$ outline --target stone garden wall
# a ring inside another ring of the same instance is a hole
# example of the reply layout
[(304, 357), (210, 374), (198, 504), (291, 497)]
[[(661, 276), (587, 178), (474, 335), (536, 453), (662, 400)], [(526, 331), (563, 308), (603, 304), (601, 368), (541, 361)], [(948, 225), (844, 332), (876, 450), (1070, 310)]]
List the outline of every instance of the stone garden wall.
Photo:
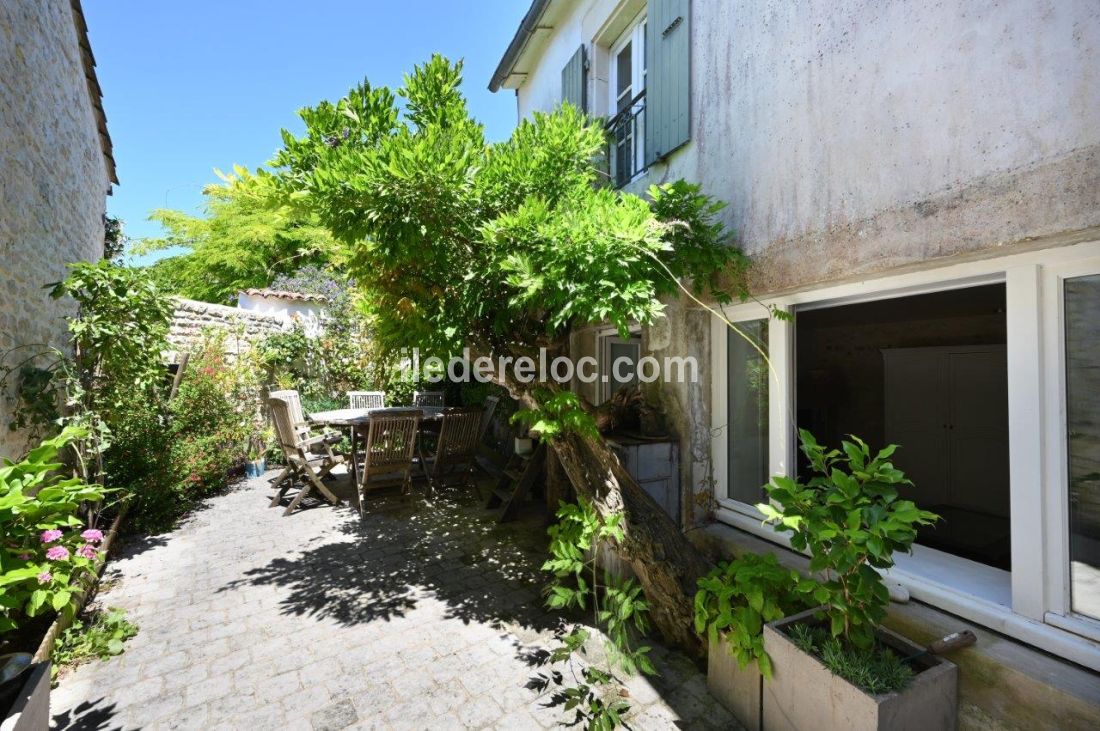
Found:
[[(105, 197), (111, 188), (105, 137), (100, 135), (91, 85), (95, 75), (82, 57), (81, 40), (85, 40), (70, 0), (3, 0), (0, 4), (0, 353), (6, 366), (14, 364), (22, 353), (42, 350), (44, 346), (63, 347), (66, 341), (65, 318), (74, 312), (72, 300), (53, 301), (44, 286), (65, 278), (67, 264), (80, 260), (95, 261), (103, 256)], [(0, 389), (0, 456), (15, 457), (26, 449), (28, 435), (8, 430), (14, 403), (14, 379), (7, 379)]]
[(293, 322), (289, 319), (281, 316), (181, 298), (175, 298), (175, 310), (168, 339), (171, 350), (166, 354), (168, 362), (178, 362), (181, 353), (193, 350), (202, 338), (205, 331), (222, 330), (228, 334), (225, 340), (226, 353), (234, 358), (244, 355), (267, 336), (290, 329)]

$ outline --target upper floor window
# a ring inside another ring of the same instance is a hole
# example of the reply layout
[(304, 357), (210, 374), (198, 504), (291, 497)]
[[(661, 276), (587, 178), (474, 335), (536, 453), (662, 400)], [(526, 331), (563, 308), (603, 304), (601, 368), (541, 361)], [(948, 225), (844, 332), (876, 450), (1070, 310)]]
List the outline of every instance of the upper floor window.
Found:
[(645, 98), (647, 65), (646, 58), (646, 18), (644, 13), (638, 16), (611, 47), (609, 90), (609, 108), (611, 116), (608, 126), (611, 138), (610, 159), (611, 177), (617, 186), (624, 185), (645, 169)]

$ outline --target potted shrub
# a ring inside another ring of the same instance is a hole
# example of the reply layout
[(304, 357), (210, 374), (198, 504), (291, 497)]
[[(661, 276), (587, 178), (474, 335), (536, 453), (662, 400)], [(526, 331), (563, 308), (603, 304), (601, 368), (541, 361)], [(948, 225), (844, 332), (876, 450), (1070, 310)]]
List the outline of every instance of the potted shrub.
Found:
[(246, 451), (247, 458), (245, 466), (246, 477), (251, 478), (261, 477), (267, 468), (266, 457), (274, 432), (269, 428), (261, 430), (254, 430), (248, 440)]
[(750, 731), (761, 729), (761, 695), (763, 679), (771, 677), (771, 661), (764, 649), (763, 636), (764, 624), (799, 612), (806, 608), (816, 584), (801, 578), (796, 571), (781, 566), (775, 556), (747, 553), (731, 561), (720, 564), (699, 581), (694, 600), (695, 631), (708, 639), (708, 690)]
[(792, 548), (810, 553), (810, 571), (824, 574), (821, 583), (810, 591), (821, 606), (765, 625), (764, 648), (772, 660), (773, 677), (763, 688), (762, 715), (764, 729), (955, 729), (957, 717), (957, 667), (933, 654), (914, 659), (923, 649), (878, 625), (886, 613), (890, 595), (878, 570), (892, 566), (895, 551), (910, 551), (918, 526), (934, 523), (937, 516), (900, 497), (900, 489), (912, 483), (889, 461), (897, 446), (890, 445), (873, 456), (867, 445), (858, 438), (842, 442), (842, 450), (826, 450), (808, 431), (800, 430), (801, 446), (814, 475), (805, 483), (786, 477), (774, 477), (766, 488), (772, 503), (757, 506), (780, 531), (789, 533)]

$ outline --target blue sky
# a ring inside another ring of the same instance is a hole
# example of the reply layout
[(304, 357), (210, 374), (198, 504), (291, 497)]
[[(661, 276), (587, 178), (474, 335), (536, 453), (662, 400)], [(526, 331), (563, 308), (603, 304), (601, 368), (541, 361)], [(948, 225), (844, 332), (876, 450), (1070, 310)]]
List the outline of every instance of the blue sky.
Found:
[(403, 74), (435, 52), (465, 60), (464, 88), (474, 116), (485, 125), (489, 140), (507, 138), (517, 118), (513, 92), (489, 93), (487, 82), (529, 4), (528, 0), (476, 0), (468, 3), (443, 0), (297, 0), (188, 0), (184, 2), (150, 2), (146, 0), (83, 0), (121, 183), (108, 200), (108, 212), (122, 218), (129, 237), (159, 235), (159, 226), (146, 220), (152, 208), (167, 207), (193, 212), (201, 211), (201, 187), (217, 180), (213, 168), (229, 171), (234, 163), (253, 168), (267, 161), (280, 144), (279, 129), (301, 130), (295, 111), (323, 99), (337, 99), (365, 76), (375, 85), (399, 86)]

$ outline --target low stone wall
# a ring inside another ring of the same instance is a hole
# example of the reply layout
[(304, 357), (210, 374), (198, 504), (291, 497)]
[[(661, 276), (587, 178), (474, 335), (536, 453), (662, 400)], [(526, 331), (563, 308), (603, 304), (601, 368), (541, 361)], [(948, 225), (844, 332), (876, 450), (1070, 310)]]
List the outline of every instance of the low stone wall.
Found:
[(192, 351), (201, 340), (205, 331), (214, 330), (224, 330), (227, 334), (225, 345), (227, 355), (237, 357), (245, 354), (260, 341), (270, 335), (288, 330), (293, 325), (289, 319), (275, 315), (240, 309), (233, 307), (175, 297), (175, 309), (168, 338), (170, 349), (166, 354), (168, 362), (177, 362), (182, 353)]

